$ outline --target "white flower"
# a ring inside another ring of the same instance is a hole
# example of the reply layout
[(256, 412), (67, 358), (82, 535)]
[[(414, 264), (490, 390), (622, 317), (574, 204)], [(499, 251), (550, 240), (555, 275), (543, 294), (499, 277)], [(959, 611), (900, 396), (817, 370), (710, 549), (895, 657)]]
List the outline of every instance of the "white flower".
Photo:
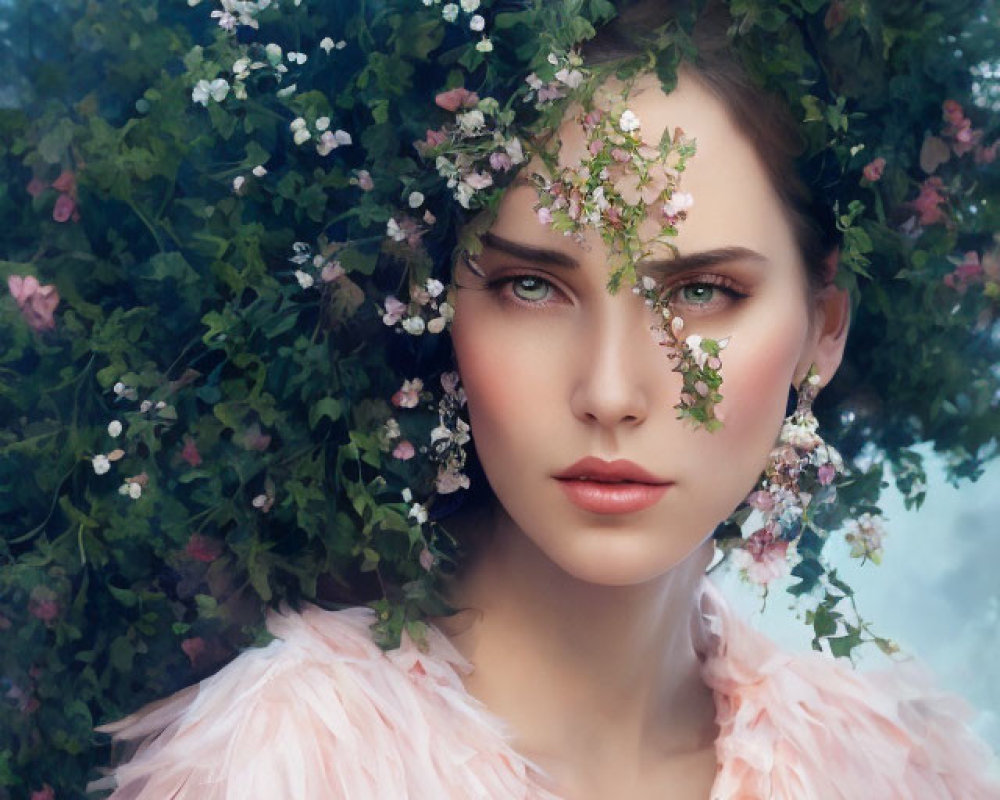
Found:
[(485, 26), (485, 18), (478, 14), (471, 17), (469, 24), (470, 29), (476, 32), (480, 32), (484, 30)]
[(478, 132), (485, 124), (485, 118), (483, 112), (478, 109), (474, 109), (456, 116), (456, 118), (460, 127), (464, 133), (470, 134)]
[(131, 499), (139, 499), (142, 493), (142, 487), (140, 483), (133, 481), (126, 483), (126, 491)]
[(627, 109), (622, 114), (619, 121), (619, 127), (624, 132), (631, 132), (639, 129), (640, 125), (640, 120), (631, 110)]
[(524, 155), (521, 142), (517, 137), (507, 140), (504, 144), (504, 150), (511, 160), (513, 165), (521, 164), (524, 160)]
[(144, 400), (140, 405), (140, 413), (147, 413), (151, 409), (153, 404), (148, 400)]
[(436, 478), (435, 487), (438, 493), (443, 494), (448, 494), (463, 489), (469, 488), (470, 482), (468, 476), (460, 472), (456, 472), (451, 470), (442, 470)]
[(405, 232), (401, 228), (398, 223), (394, 218), (390, 218), (387, 224), (386, 235), (395, 241), (400, 242), (404, 241), (407, 237)]
[(282, 48), (278, 45), (274, 43), (271, 43), (265, 46), (265, 53), (269, 62), (274, 66), (281, 60), (282, 54)]
[(317, 118), (315, 122), (315, 127), (317, 131), (324, 131), (329, 128), (330, 122), (330, 118), (326, 116), (322, 116)]
[(293, 141), (298, 145), (303, 144), (311, 138), (311, 133), (305, 128), (300, 128), (295, 130), (293, 136)]
[(420, 207), (424, 203), (425, 197), (420, 191), (412, 191), (408, 198), (408, 203), (411, 208), (415, 209)]
[(426, 286), (427, 293), (433, 298), (437, 297), (444, 291), (444, 286), (442, 282), (432, 278), (427, 280)]
[(285, 98), (290, 96), (296, 92), (297, 88), (297, 84), (293, 83), (281, 89), (276, 92), (276, 96), (280, 98)]
[(301, 270), (296, 270), (294, 274), (301, 288), (308, 289), (314, 285), (314, 280), (313, 276)]
[(325, 156), (338, 147), (352, 144), (352, 137), (345, 131), (339, 129), (333, 132), (327, 130), (322, 134), (320, 143), (317, 146), (317, 151), (320, 155)]
[(241, 79), (245, 79), (249, 74), (250, 58), (243, 57), (236, 60), (233, 64), (231, 70), (236, 78)]
[(415, 519), (419, 525), (427, 522), (428, 518), (428, 513), (425, 507), (418, 503), (414, 503), (411, 507), (408, 517)]
[(122, 432), (123, 427), (121, 422), (117, 420), (112, 420), (108, 425), (107, 430), (109, 435), (116, 439)]
[(487, 37), (484, 37), (476, 44), (475, 48), (478, 52), (485, 53), (492, 52), (494, 48), (491, 40)]
[(259, 165), (253, 168), (252, 173), (255, 177), (260, 178), (264, 177), (268, 171), (263, 165)]
[(289, 61), (298, 65), (301, 65), (305, 63), (308, 57), (305, 53), (293, 51), (287, 52), (287, 58)]
[(347, 45), (346, 40), (339, 40), (334, 44), (335, 49), (339, 50), (344, 49)]
[(454, 3), (447, 3), (442, 9), (442, 16), (446, 22), (455, 22), (457, 18), (459, 10), (458, 6)]
[(466, 181), (460, 181), (455, 188), (454, 196), (461, 206), (466, 209), (470, 208), (470, 202), (476, 191)]
[(405, 319), (401, 323), (403, 328), (408, 334), (416, 336), (421, 335), (425, 329), (425, 322), (420, 316), (413, 316)]
[(681, 212), (690, 209), (693, 205), (694, 199), (690, 193), (678, 192), (673, 192), (668, 201), (663, 207), (663, 212), (668, 216), (675, 216)]
[(542, 80), (532, 71), (525, 79), (531, 89), (537, 91), (544, 85)]
[(648, 292), (655, 290), (657, 285), (655, 279), (647, 275), (648, 276), (643, 276), (641, 281), (643, 289)]
[(94, 471), (97, 475), (102, 475), (107, 473), (110, 469), (110, 461), (107, 456), (103, 454), (99, 454), (92, 458), (92, 464)]
[(581, 71), (574, 69), (570, 71), (564, 68), (555, 73), (555, 78), (569, 87), (574, 89), (579, 87), (584, 79), (584, 75)]
[(206, 107), (210, 98), (220, 103), (228, 93), (230, 88), (228, 82), (220, 78), (210, 82), (206, 80), (199, 80), (192, 91), (192, 101)]
[(295, 132), (306, 128), (307, 124), (305, 119), (302, 117), (297, 117), (288, 125), (291, 131)]
[(412, 500), (412, 491), (408, 488), (404, 488), (401, 493), (402, 498), (406, 503), (410, 503)]
[(473, 13), (479, 8), (480, 4), (480, 0), (460, 0), (460, 4), (463, 11), (467, 13)]
[(335, 46), (333, 41), (331, 37), (327, 36), (322, 39), (319, 44), (319, 48), (320, 46), (328, 55)]
[(245, 184), (246, 178), (241, 175), (233, 179), (232, 188), (234, 193), (239, 193)]
[(126, 391), (127, 387), (123, 382), (119, 381), (114, 384), (113, 389), (116, 395), (120, 396)]

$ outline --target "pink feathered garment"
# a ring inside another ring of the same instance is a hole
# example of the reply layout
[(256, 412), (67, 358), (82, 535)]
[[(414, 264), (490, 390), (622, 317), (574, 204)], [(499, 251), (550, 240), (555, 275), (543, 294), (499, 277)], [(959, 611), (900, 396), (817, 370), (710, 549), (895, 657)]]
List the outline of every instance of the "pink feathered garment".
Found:
[[(384, 653), (370, 639), (373, 612), (363, 607), (331, 612), (310, 606), (301, 613), (269, 614), (268, 629), (279, 639), (264, 648), (249, 650), (203, 682), (99, 730), (142, 743), (134, 758), (116, 769), (114, 800), (246, 800), (253, 798), (301, 800), (402, 800), (483, 799), (558, 800), (558, 794), (542, 769), (513, 750), (507, 726), (464, 690), (459, 674), (473, 669), (439, 630), (431, 629), (426, 655), (405, 636), (400, 649)], [(700, 602), (709, 633), (699, 645), (705, 681), (715, 692), (719, 733), (716, 745), (719, 768), (710, 800), (938, 800), (997, 800), (1000, 787), (986, 778), (991, 753), (963, 723), (969, 712), (962, 700), (938, 692), (914, 669), (864, 675), (821, 654), (788, 654), (733, 615), (718, 591), (706, 579)]]

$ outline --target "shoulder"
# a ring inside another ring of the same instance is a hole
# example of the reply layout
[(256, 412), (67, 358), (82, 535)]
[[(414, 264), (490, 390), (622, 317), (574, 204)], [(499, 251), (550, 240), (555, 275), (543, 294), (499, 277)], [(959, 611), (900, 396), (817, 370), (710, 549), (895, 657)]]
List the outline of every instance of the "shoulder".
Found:
[(384, 653), (372, 640), (369, 629), (375, 612), (361, 607), (332, 612), (308, 605), (301, 613), (270, 613), (267, 629), (278, 638), (265, 647), (246, 651), (212, 677), (100, 730), (120, 741), (139, 743), (134, 757), (114, 770), (115, 797), (213, 800), (273, 797), (317, 798), (424, 797), (543, 797), (530, 792), (532, 766), (511, 751), (500, 723), (465, 692), (458, 672), (471, 669), (440, 632), (432, 629), (426, 654), (405, 636), (401, 648)]
[(1000, 799), (1000, 784), (988, 780), (991, 752), (967, 725), (973, 713), (961, 699), (937, 689), (926, 672), (912, 664), (872, 673), (855, 671), (850, 664), (818, 653), (788, 653), (733, 615), (718, 592), (709, 585), (702, 600), (712, 639), (702, 673), (716, 694), (720, 772), (713, 798), (747, 797), (794, 798), (890, 798), (986, 800)]

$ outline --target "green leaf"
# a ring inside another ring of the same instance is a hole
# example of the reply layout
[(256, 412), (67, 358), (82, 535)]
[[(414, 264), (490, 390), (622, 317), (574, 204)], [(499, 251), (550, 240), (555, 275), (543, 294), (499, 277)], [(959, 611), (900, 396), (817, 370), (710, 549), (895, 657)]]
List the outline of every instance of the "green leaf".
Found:
[(320, 419), (327, 417), (332, 421), (338, 420), (342, 413), (342, 407), (340, 401), (333, 397), (325, 397), (320, 400), (310, 408), (309, 417), (309, 422), (310, 428), (315, 429)]

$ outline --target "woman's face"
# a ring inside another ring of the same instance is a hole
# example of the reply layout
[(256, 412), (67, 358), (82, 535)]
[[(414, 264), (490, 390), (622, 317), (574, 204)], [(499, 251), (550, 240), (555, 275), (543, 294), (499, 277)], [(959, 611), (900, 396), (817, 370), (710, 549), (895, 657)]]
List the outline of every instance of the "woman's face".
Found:
[[(475, 264), (485, 277), (477, 276), (465, 262), (455, 265), (457, 292), (452, 336), (477, 453), (493, 490), (506, 513), (548, 558), (579, 579), (607, 585), (629, 585), (660, 575), (688, 556), (750, 491), (779, 432), (789, 387), (809, 369), (811, 340), (805, 276), (792, 231), (752, 147), (730, 121), (720, 101), (685, 75), (674, 93), (665, 95), (652, 75), (636, 84), (627, 106), (641, 119), (643, 140), (656, 144), (665, 127), (680, 127), (698, 143), (680, 186), (695, 199), (676, 241), (685, 270), (660, 280), (674, 295), (674, 309), (685, 321), (684, 332), (730, 340), (722, 355), (722, 429), (710, 434), (676, 418), (682, 382), (650, 330), (655, 320), (640, 298), (625, 287), (613, 296), (606, 289), (610, 256), (597, 231), (588, 231), (582, 244), (541, 224), (535, 212), (536, 189), (524, 184), (508, 190)], [(626, 460), (646, 471), (660, 486), (614, 487), (609, 494), (557, 477), (588, 456), (607, 462)], [(578, 163), (586, 143), (578, 121), (567, 118), (560, 130), (560, 163)], [(661, 248), (653, 258), (670, 256)]]

